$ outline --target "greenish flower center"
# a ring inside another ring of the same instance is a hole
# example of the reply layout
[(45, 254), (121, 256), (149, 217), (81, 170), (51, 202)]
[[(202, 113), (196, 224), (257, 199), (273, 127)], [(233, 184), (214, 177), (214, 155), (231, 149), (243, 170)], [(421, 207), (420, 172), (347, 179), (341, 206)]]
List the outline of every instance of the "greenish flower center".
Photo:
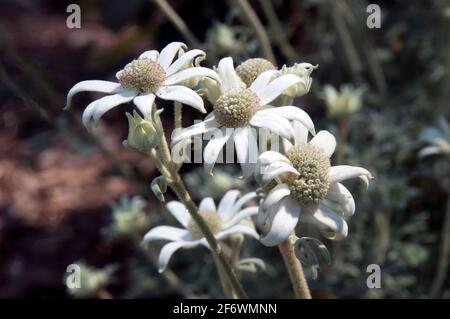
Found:
[[(214, 235), (218, 233), (222, 230), (223, 222), (218, 213), (214, 211), (202, 211), (198, 213), (201, 215), (211, 231)], [(189, 232), (194, 239), (199, 239), (204, 237), (202, 232), (196, 222), (191, 218), (188, 224), (187, 228)]]
[(328, 191), (330, 183), (329, 177), (330, 161), (327, 155), (319, 148), (310, 144), (302, 144), (304, 145), (294, 147), (289, 150), (286, 155), (300, 175), (289, 174), (289, 176), (286, 181), (290, 189), (292, 196), (301, 203), (306, 204), (318, 203), (320, 200), (324, 199)]
[(136, 59), (126, 65), (124, 69), (118, 73), (118, 78), (120, 83), (124, 88), (136, 91), (142, 93), (146, 93), (155, 92), (164, 82), (166, 78), (166, 72), (160, 64), (150, 59)]
[(252, 91), (248, 89), (233, 89), (226, 92), (219, 97), (214, 105), (214, 115), (217, 122), (222, 126), (230, 128), (235, 128), (247, 125), (257, 110), (260, 104), (259, 97)]
[(245, 61), (236, 68), (236, 72), (242, 80), (249, 87), (259, 75), (264, 72), (268, 70), (276, 70), (275, 66), (269, 61), (265, 59), (261, 58), (253, 58)]

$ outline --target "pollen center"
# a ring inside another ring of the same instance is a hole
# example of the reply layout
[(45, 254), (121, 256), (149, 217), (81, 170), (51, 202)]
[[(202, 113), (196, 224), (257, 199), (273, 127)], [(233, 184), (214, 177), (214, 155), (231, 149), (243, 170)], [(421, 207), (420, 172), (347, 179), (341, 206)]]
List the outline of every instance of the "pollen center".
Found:
[(330, 161), (327, 155), (319, 148), (310, 144), (305, 144), (300, 146), (294, 147), (288, 151), (287, 156), (300, 175), (290, 174), (286, 182), (290, 188), (291, 194), (295, 199), (304, 204), (317, 203), (321, 200), (324, 199), (328, 191), (330, 183), (329, 178)]
[(160, 64), (150, 59), (136, 59), (125, 66), (123, 70), (119, 72), (117, 76), (120, 83), (124, 88), (140, 92), (141, 93), (146, 93), (155, 92), (164, 82), (166, 78), (166, 72)]
[[(198, 213), (201, 215), (211, 231), (214, 235), (218, 233), (222, 230), (223, 223), (221, 218), (220, 217), (217, 212), (213, 211), (202, 211)], [(199, 239), (204, 237), (201, 230), (200, 229), (196, 222), (191, 218), (188, 224), (187, 228), (189, 232), (194, 239)]]
[(220, 96), (214, 105), (214, 113), (216, 121), (221, 125), (225, 127), (234, 128), (241, 127), (247, 125), (259, 107), (260, 101), (258, 96), (252, 91), (248, 89), (231, 89)]
[(265, 59), (261, 58), (253, 58), (245, 61), (236, 68), (236, 72), (242, 80), (249, 87), (259, 75), (264, 72), (268, 70), (276, 70), (275, 66), (269, 61)]

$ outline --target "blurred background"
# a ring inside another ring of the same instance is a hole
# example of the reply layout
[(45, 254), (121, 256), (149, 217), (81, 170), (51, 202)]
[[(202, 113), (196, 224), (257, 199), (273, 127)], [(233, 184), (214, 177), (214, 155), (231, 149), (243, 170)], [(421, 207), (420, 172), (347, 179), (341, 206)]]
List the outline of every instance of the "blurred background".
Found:
[[(357, 183), (347, 183), (356, 198), (356, 213), (349, 222), (349, 237), (340, 243), (331, 243), (322, 238), (332, 254), (331, 266), (322, 265), (318, 278), (314, 280), (308, 271), (313, 298), (450, 298), (448, 263), (450, 252), (450, 95), (450, 2), (446, 0), (416, 1), (376, 1), (381, 10), (381, 28), (368, 28), (368, 1), (362, 0), (244, 0), (217, 1), (195, 0), (152, 1), (146, 0), (110, 1), (1, 0), (0, 20), (0, 298), (69, 298), (78, 297), (111, 298), (222, 297), (211, 255), (203, 248), (177, 252), (163, 276), (157, 272), (158, 245), (143, 247), (140, 243), (143, 233), (158, 223), (175, 223), (150, 191), (149, 182), (159, 174), (147, 157), (121, 147), (128, 130), (124, 113), (133, 107), (124, 105), (106, 113), (98, 129), (91, 134), (80, 124), (81, 114), (87, 104), (97, 96), (89, 93), (77, 95), (69, 112), (62, 112), (67, 91), (78, 81), (90, 79), (114, 80), (115, 73), (146, 49), (162, 49), (170, 41), (181, 41), (207, 52), (206, 66), (213, 67), (222, 56), (233, 56), (236, 65), (250, 57), (263, 57), (274, 60), (279, 67), (299, 62), (317, 64), (310, 93), (296, 100), (312, 117), (318, 129), (327, 129), (336, 134), (340, 148), (332, 161), (369, 168), (376, 178), (367, 192)], [(257, 257), (265, 261), (266, 269), (242, 274), (243, 284), (251, 297), (267, 298), (292, 297), (290, 286), (278, 250), (247, 239), (241, 253), (243, 257)], [(231, 165), (219, 169), (214, 178), (206, 177), (199, 165), (184, 165), (182, 171), (194, 197), (212, 196), (218, 200), (228, 188), (253, 189), (235, 177), (239, 167)], [(64, 284), (67, 266), (73, 263), (81, 265), (84, 270), (84, 291), (69, 292)], [(382, 288), (370, 289), (366, 286), (367, 264), (380, 264), (382, 272)], [(68, 29), (66, 8), (72, 2), (81, 6), (81, 28)], [(172, 108), (168, 107), (163, 116), (168, 132), (172, 131)], [(183, 118), (185, 127), (202, 115), (189, 111)]]

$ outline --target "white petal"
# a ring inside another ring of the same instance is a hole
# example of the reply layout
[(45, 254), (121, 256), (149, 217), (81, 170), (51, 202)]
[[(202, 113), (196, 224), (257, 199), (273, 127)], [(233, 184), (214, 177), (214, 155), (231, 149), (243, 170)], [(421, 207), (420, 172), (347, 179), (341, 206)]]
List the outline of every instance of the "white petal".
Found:
[(344, 216), (348, 217), (353, 215), (355, 211), (355, 202), (353, 197), (349, 190), (345, 186), (340, 183), (332, 183), (326, 196), (326, 198), (330, 200), (339, 204), (343, 210)]
[(191, 217), (185, 205), (180, 202), (176, 201), (172, 201), (166, 204), (166, 206), (169, 211), (179, 223), (185, 227), (187, 227), (188, 224)]
[(314, 135), (315, 133), (314, 123), (310, 117), (306, 112), (299, 108), (295, 106), (282, 106), (280, 107), (265, 108), (259, 112), (264, 113), (270, 115), (277, 114), (275, 115), (281, 116), (288, 120), (293, 121), (298, 121), (302, 124)]
[(199, 123), (193, 125), (187, 128), (182, 129), (182, 130), (175, 133), (175, 130), (171, 140), (172, 144), (175, 144), (182, 140), (189, 138), (196, 135), (213, 132), (214, 131), (218, 129), (218, 124), (213, 116), (210, 118), (205, 120)]
[(292, 173), (299, 176), (299, 172), (290, 164), (289, 164), (282, 162), (275, 162), (265, 167), (261, 167), (261, 181), (264, 183), (270, 182), (273, 179), (283, 174), (290, 173)]
[(233, 234), (242, 234), (251, 236), (255, 238), (255, 239), (259, 239), (259, 236), (253, 228), (243, 225), (237, 225), (216, 234), (215, 237), (219, 240), (223, 239)]
[(200, 202), (199, 209), (200, 212), (207, 211), (211, 212), (215, 212), (216, 211), (216, 207), (214, 201), (211, 197), (206, 197), (208, 198), (205, 198)]
[(168, 226), (157, 226), (149, 231), (144, 237), (144, 241), (162, 240), (177, 241), (185, 240), (189, 233), (186, 229), (179, 228)]
[(295, 144), (296, 145), (300, 145), (307, 142), (308, 134), (308, 130), (306, 126), (297, 121), (293, 121), (292, 125), (294, 130)]
[(429, 146), (420, 150), (419, 154), (419, 157), (424, 157), (428, 156), (442, 153), (442, 149), (440, 147), (436, 146)]
[(168, 69), (175, 57), (178, 53), (180, 50), (185, 49), (187, 48), (185, 44), (180, 42), (173, 42), (169, 44), (160, 52), (157, 62), (166, 70)]
[(143, 52), (139, 57), (139, 59), (149, 59), (153, 61), (156, 61), (158, 58), (159, 54), (157, 50), (150, 50)]
[(172, 242), (167, 244), (162, 247), (159, 257), (159, 271), (160, 273), (164, 271), (166, 269), (170, 259), (174, 252), (181, 248), (192, 248), (198, 245), (199, 243), (198, 241), (194, 242), (188, 242), (183, 241), (179, 242)]
[(97, 102), (97, 99), (89, 104), (83, 112), (82, 117), (82, 122), (85, 127), (90, 128), (90, 121)]
[(153, 93), (149, 93), (144, 95), (140, 95), (134, 98), (133, 101), (134, 103), (142, 114), (143, 115), (149, 115), (152, 113), (153, 105), (155, 99), (155, 95)]
[(214, 71), (208, 68), (204, 67), (193, 67), (186, 69), (174, 74), (170, 76), (165, 80), (164, 85), (173, 85), (184, 81), (195, 77), (209, 77), (217, 81), (219, 81), (218, 74)]
[(323, 230), (323, 235), (332, 240), (340, 240), (347, 237), (348, 231), (348, 226), (346, 222), (343, 218), (327, 207), (322, 205), (310, 215), (308, 216), (311, 221)]
[(373, 177), (369, 171), (361, 167), (350, 166), (346, 165), (340, 165), (338, 166), (334, 166), (330, 168), (329, 174), (331, 183), (340, 182), (352, 178), (359, 177), (366, 185), (367, 188), (369, 179), (373, 179)]
[(239, 160), (243, 173), (243, 177), (246, 178), (250, 176), (253, 172), (258, 156), (258, 151), (257, 142), (252, 130), (249, 128), (245, 127), (235, 129), (234, 134), (234, 141), (238, 160)]
[(258, 161), (259, 162), (264, 165), (271, 164), (271, 163), (279, 161), (284, 162), (290, 164), (290, 162), (288, 158), (282, 154), (274, 151), (266, 151), (259, 156)]
[(241, 88), (242, 84), (242, 81), (237, 74), (234, 68), (233, 64), (233, 60), (231, 57), (227, 57), (220, 60), (217, 68), (217, 72), (219, 75), (221, 83), (221, 91), (224, 92), (236, 88)]
[(175, 86), (162, 86), (157, 90), (156, 95), (160, 98), (165, 100), (169, 100), (178, 101), (184, 104), (189, 105), (193, 107), (203, 113), (206, 113), (206, 109), (204, 107), (204, 103), (202, 99), (196, 92), (189, 88), (182, 86), (173, 85)]
[(277, 115), (272, 112), (271, 114), (267, 114), (262, 111), (258, 111), (252, 118), (249, 123), (253, 126), (266, 128), (280, 136), (290, 139), (294, 137), (294, 132), (292, 127), (289, 121), (282, 117)]
[(249, 201), (258, 196), (256, 192), (250, 192), (239, 198), (233, 206), (232, 211), (235, 212), (241, 209), (242, 206)]
[(297, 224), (300, 214), (301, 209), (300, 205), (293, 200), (287, 197), (282, 203), (276, 210), (271, 211), (268, 222), (270, 226), (268, 233), (261, 239), (261, 243), (267, 246), (274, 246), (279, 244), (283, 241), (286, 240), (295, 228)]
[(282, 199), (289, 195), (290, 195), (291, 192), (288, 185), (284, 184), (279, 184), (271, 190), (265, 199), (262, 205), (262, 209), (267, 209), (276, 204), (279, 204)]
[(79, 82), (72, 87), (69, 91), (67, 95), (67, 99), (65, 109), (70, 108), (71, 104), (72, 97), (76, 94), (83, 91), (91, 91), (105, 93), (110, 93), (108, 94), (116, 93), (125, 90), (119, 83), (107, 81), (95, 80), (88, 80)]
[(269, 70), (260, 74), (254, 81), (250, 86), (249, 89), (250, 89), (257, 94), (263, 90), (268, 84), (274, 75), (277, 71), (275, 70)]
[(239, 223), (240, 222), (244, 219), (257, 214), (259, 210), (259, 207), (255, 206), (251, 206), (253, 207), (248, 207), (240, 211), (224, 224), (224, 228), (228, 228)]
[[(91, 115), (94, 121), (95, 125), (98, 125), (98, 123), (103, 114), (110, 110), (118, 105), (129, 102), (136, 96), (136, 92), (130, 91), (124, 91), (113, 95), (107, 96), (97, 100), (91, 110)], [(91, 118), (85, 118), (85, 121), (88, 122)]]
[(193, 49), (195, 50), (191, 50), (184, 53), (170, 65), (166, 72), (167, 76), (169, 76), (179, 71), (183, 68), (190, 64), (190, 62), (198, 57), (203, 57), (206, 55), (204, 51), (197, 49)]
[(335, 137), (329, 132), (324, 130), (323, 131), (319, 131), (311, 140), (309, 143), (318, 147), (323, 150), (328, 157), (331, 157), (335, 150), (336, 146), (336, 141)]
[(291, 86), (301, 82), (301, 78), (295, 75), (291, 74), (286, 74), (288, 75), (283, 75), (270, 82), (265, 88), (256, 93), (260, 98), (261, 102), (261, 106), (266, 105), (275, 99)]
[(237, 199), (240, 194), (240, 190), (230, 190), (225, 193), (220, 202), (218, 206), (218, 213), (221, 217), (222, 221), (227, 222), (232, 216), (236, 211), (232, 209)]
[(229, 139), (234, 130), (223, 129), (219, 129), (215, 132), (210, 140), (206, 146), (204, 150), (204, 167), (208, 174), (212, 175), (212, 171), (217, 160), (219, 154), (225, 144)]

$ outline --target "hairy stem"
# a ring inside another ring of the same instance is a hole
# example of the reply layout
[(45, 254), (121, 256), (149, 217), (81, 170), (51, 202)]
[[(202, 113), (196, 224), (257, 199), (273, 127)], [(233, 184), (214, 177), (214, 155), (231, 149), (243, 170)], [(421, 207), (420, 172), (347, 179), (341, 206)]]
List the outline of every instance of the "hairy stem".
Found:
[(228, 283), (226, 275), (220, 262), (217, 257), (214, 254), (213, 257), (219, 277), (221, 283), (222, 289), (226, 298), (230, 298), (235, 299), (236, 297), (233, 293), (232, 289)]
[(297, 299), (311, 299), (311, 295), (304, 273), (302, 265), (298, 259), (295, 254), (294, 246), (292, 243), (290, 237), (278, 245), (286, 267)]
[(247, 0), (233, 0), (239, 7), (242, 11), (248, 21), (249, 24), (254, 30), (262, 48), (265, 57), (275, 65), (276, 65), (276, 60), (274, 54), (272, 50), (270, 41), (268, 36), (261, 22), (256, 14), (252, 8), (249, 4)]
[(436, 298), (440, 292), (446, 278), (449, 263), (450, 251), (450, 192), (448, 192), (447, 196), (446, 211), (444, 219), (444, 223), (441, 234), (441, 241), (437, 268), (434, 280), (429, 294), (431, 298)]
[(179, 129), (182, 128), (182, 105), (180, 102), (176, 101), (174, 103), (174, 123), (175, 129)]
[(187, 41), (192, 45), (196, 47), (200, 47), (200, 41), (196, 37), (191, 31), (187, 25), (183, 20), (170, 5), (166, 0), (154, 0), (159, 7), (164, 13), (171, 22), (178, 30)]

